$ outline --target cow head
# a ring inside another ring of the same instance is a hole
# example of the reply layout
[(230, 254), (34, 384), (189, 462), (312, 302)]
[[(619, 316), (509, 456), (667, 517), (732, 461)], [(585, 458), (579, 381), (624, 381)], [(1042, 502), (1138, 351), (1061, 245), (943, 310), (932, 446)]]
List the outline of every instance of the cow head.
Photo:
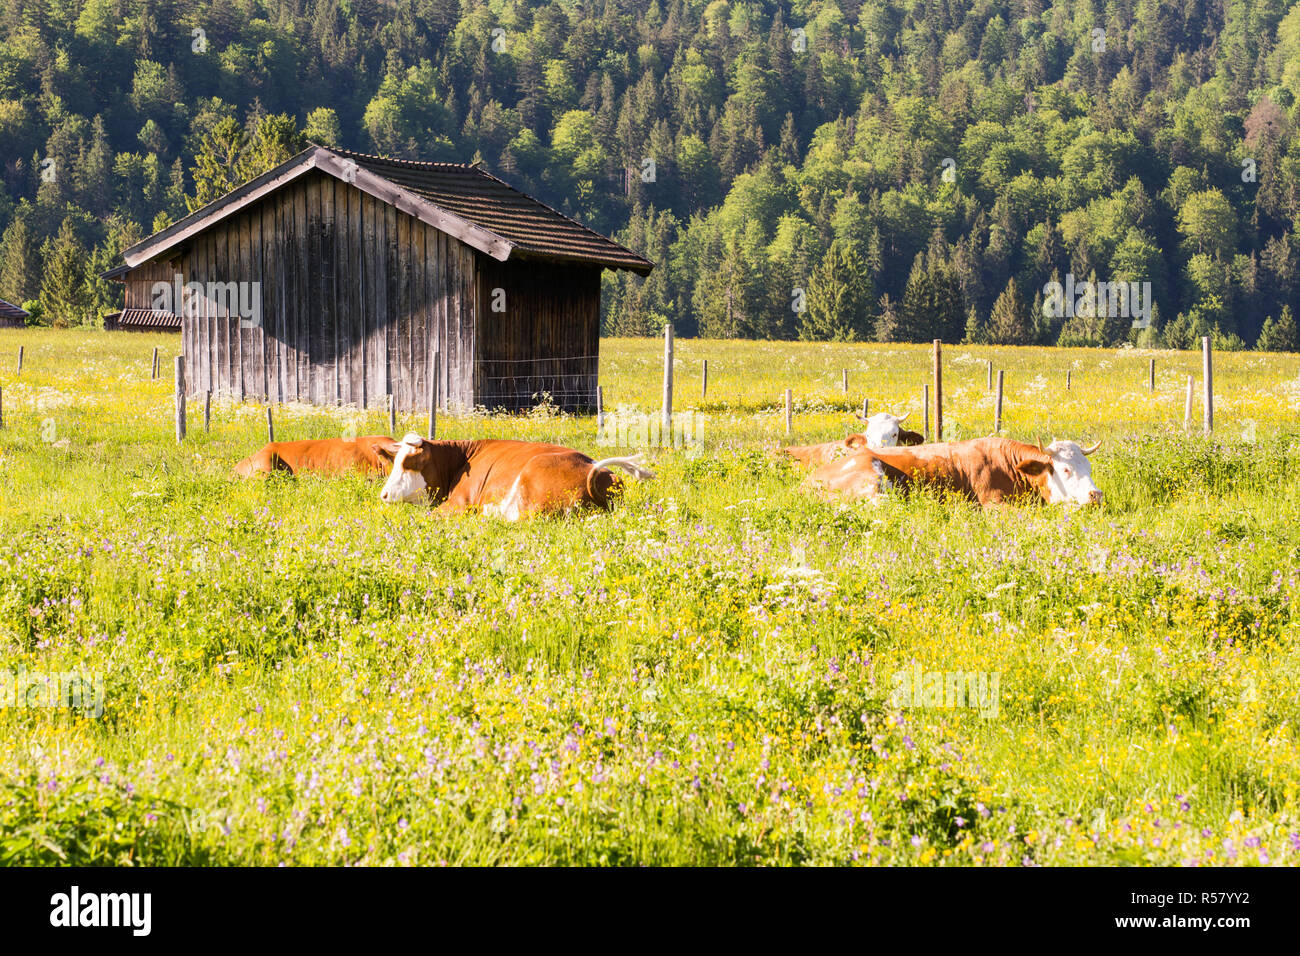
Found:
[(376, 451), (385, 458), (392, 458), (392, 470), (380, 493), (381, 500), (387, 503), (412, 502), (427, 500), (446, 493), (446, 487), (439, 487), (434, 443), (426, 441), (416, 433), (407, 433), (401, 441), (376, 445)]
[(1101, 504), (1104, 496), (1092, 479), (1088, 457), (1099, 448), (1100, 441), (1086, 449), (1072, 441), (1054, 441), (1045, 449), (1040, 448), (1036, 454), (1024, 458), (1017, 465), (1020, 472), (1028, 477), (1047, 503)]
[(910, 412), (900, 417), (887, 413), (877, 413), (865, 419), (866, 425), (864, 433), (866, 447), (873, 448), (894, 447), (900, 444), (900, 425), (910, 414)]

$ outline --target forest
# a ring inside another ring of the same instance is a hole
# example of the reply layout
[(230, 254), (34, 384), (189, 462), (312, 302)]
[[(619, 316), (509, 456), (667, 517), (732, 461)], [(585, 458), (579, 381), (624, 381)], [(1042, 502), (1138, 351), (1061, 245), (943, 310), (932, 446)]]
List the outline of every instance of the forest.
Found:
[[(99, 278), (125, 247), (314, 143), (414, 159), (474, 163), (658, 263), (649, 278), (606, 272), (603, 325), (607, 335), (651, 335), (671, 320), (680, 336), (768, 339), (914, 341), (1186, 348), (1207, 334), (1220, 349), (1296, 350), (1300, 283), (1300, 8), (1282, 0), (1057, 0), (933, 0), (754, 2), (687, 0), (279, 0), (0, 0), (0, 298), (24, 305), (40, 325), (93, 327), (120, 304), (121, 286)], [(1150, 289), (1149, 322), (1083, 303), (1066, 311), (1043, 308), (1050, 284), (1134, 283)]]

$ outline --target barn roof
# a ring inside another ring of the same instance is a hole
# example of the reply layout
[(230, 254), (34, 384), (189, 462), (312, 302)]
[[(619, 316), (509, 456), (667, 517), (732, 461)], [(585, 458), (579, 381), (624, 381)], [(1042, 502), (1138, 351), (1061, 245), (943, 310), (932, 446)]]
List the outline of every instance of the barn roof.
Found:
[(119, 312), (104, 316), (105, 329), (119, 329), (168, 332), (182, 330), (181, 316), (169, 311), (138, 309), (125, 309)]
[(0, 322), (13, 323), (25, 323), (29, 313), (18, 306), (1, 299), (0, 300)]
[(313, 145), (289, 160), (124, 251), (124, 260), (131, 269), (164, 253), (217, 222), (250, 205), (314, 169), (332, 175), (502, 261), (517, 256), (629, 270), (645, 276), (654, 266), (650, 261), (475, 166), (393, 159)]

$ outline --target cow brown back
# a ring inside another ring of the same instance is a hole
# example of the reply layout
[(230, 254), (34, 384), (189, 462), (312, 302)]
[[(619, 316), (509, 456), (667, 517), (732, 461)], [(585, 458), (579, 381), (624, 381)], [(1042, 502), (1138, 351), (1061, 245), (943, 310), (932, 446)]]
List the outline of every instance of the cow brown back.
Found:
[(394, 442), (390, 436), (361, 436), (355, 439), (319, 439), (269, 443), (253, 455), (236, 464), (235, 473), (243, 477), (277, 472), (293, 475), (308, 473), (327, 475), (339, 475), (351, 473), (384, 474), (393, 460), (385, 449)]
[(963, 495), (984, 505), (995, 504), (1009, 498), (1029, 496), (1047, 500), (1046, 479), (1051, 467), (1051, 457), (1041, 448), (1008, 438), (989, 437), (963, 441), (927, 444), (909, 448), (871, 449), (858, 452), (853, 457), (861, 472), (875, 472), (872, 462), (879, 461), (885, 466), (887, 475), (904, 478), (903, 489), (913, 482)]
[[(621, 481), (610, 470), (579, 451), (555, 444), (505, 440), (431, 441), (409, 434), (401, 444), (394, 442), (388, 450), (394, 455), (393, 472), (381, 496), (385, 501), (411, 500), (423, 496), (445, 513), (476, 509), (512, 520), (538, 513), (563, 513), (588, 505), (604, 509), (621, 489)], [(632, 459), (605, 459), (605, 463), (627, 470), (639, 477), (652, 477), (651, 473), (634, 465)]]

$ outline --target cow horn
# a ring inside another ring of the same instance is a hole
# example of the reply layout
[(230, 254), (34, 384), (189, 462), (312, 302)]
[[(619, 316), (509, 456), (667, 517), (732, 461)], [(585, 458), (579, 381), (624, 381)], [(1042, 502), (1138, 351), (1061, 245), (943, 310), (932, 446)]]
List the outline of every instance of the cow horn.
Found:
[(900, 424), (907, 419), (910, 415), (910, 410), (902, 416), (897, 418), (897, 423)]
[(1086, 456), (1088, 456), (1095, 452), (1100, 446), (1102, 442), (1099, 440), (1090, 447), (1081, 448), (1082, 453)]

